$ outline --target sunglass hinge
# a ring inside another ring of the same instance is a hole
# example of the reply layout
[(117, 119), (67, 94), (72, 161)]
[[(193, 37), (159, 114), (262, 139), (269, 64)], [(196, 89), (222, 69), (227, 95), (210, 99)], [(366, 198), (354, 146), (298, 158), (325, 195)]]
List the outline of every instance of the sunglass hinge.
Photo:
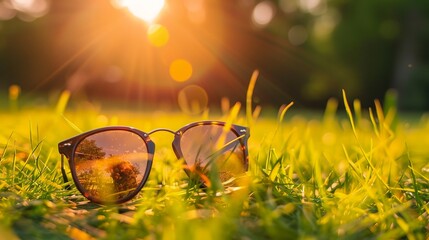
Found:
[(60, 146), (61, 147), (71, 146), (71, 143), (65, 143)]

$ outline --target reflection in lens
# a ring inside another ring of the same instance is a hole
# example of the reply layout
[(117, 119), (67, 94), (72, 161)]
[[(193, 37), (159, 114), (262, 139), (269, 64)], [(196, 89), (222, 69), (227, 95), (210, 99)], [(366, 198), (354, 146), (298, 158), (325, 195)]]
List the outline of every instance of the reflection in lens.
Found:
[(242, 139), (229, 129), (224, 129), (224, 127), (219, 125), (200, 125), (190, 129), (183, 133), (180, 144), (184, 159), (189, 168), (192, 170), (208, 174), (210, 170), (217, 171), (222, 182), (226, 181), (246, 171), (245, 166), (245, 157), (242, 143)]
[(141, 137), (134, 133), (128, 131), (112, 130), (97, 133), (89, 136), (79, 143), (74, 154), (74, 162), (78, 181), (82, 187), (85, 197), (100, 199), (105, 202), (114, 202), (129, 196), (142, 181), (147, 167), (149, 156), (145, 142)]

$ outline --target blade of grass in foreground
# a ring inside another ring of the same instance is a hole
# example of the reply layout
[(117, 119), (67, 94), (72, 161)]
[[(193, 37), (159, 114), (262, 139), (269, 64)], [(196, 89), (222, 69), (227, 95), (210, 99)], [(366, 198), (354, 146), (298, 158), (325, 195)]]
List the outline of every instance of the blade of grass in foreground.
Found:
[[(374, 173), (375, 173), (380, 182), (384, 185), (386, 189), (389, 189), (389, 186), (385, 181), (380, 175), (378, 169), (376, 169), (362, 146), (361, 142), (359, 139), (355, 125), (353, 115), (348, 103), (346, 95), (345, 90), (342, 90), (344, 103), (348, 117), (349, 117), (349, 121), (352, 127), (352, 130), (356, 140), (358, 143), (359, 148), (361, 151), (362, 155), (369, 165)], [(379, 120), (384, 122), (384, 116), (381, 109), (378, 109), (382, 106), (380, 104), (380, 106), (376, 104), (377, 112), (382, 120)]]
[(66, 91), (68, 90), (62, 92), (59, 99), (57, 103), (56, 109), (56, 113), (60, 115), (63, 115), (66, 108), (71, 95), (70, 91)]
[(349, 118), (349, 121), (351, 125), (353, 133), (357, 139), (358, 138), (356, 130), (353, 116), (352, 112), (348, 103), (347, 97), (344, 88), (342, 91), (344, 105), (345, 105), (346, 112)]
[(253, 124), (253, 107), (252, 109), (253, 94), (256, 83), (257, 80), (259, 75), (259, 71), (258, 70), (254, 70), (254, 71), (252, 74), (249, 84), (246, 95), (246, 116), (248, 127), (251, 128)]

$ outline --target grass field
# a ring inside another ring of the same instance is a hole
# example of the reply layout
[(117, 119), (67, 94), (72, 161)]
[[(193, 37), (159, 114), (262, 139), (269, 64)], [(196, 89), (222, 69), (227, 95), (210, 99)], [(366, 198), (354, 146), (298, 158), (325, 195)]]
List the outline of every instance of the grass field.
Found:
[[(377, 101), (371, 109), (361, 109), (358, 101), (343, 99), (329, 101), (325, 111), (320, 114), (304, 115), (293, 108), (283, 108), (278, 115), (264, 112), (258, 117), (245, 114), (245, 107), (224, 109), (218, 113), (205, 112), (200, 115), (190, 116), (178, 112), (114, 110), (94, 105), (78, 103), (68, 108), (66, 95), (54, 104), (35, 105), (19, 103), (16, 98), (3, 99), (4, 108), (0, 114), (0, 239), (230, 239), (427, 239), (429, 227), (429, 118), (425, 116), (410, 119), (394, 112), (394, 108), (383, 109)], [(251, 135), (249, 142), (250, 168), (246, 179), (236, 188), (214, 186), (204, 191), (188, 183), (188, 179), (171, 148), (172, 135), (165, 133), (156, 133), (152, 138), (156, 145), (156, 153), (149, 181), (138, 197), (121, 206), (102, 206), (86, 202), (76, 189), (66, 190), (62, 181), (57, 143), (80, 132), (108, 125), (128, 125), (147, 131), (160, 127), (176, 130), (188, 123), (205, 119), (225, 120), (250, 127)]]

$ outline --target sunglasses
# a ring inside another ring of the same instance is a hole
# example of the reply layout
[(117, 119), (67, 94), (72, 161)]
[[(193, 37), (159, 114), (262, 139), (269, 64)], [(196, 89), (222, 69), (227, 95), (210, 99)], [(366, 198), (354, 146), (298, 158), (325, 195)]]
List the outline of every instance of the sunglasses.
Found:
[(131, 127), (115, 126), (97, 129), (81, 134), (59, 143), (58, 148), (61, 155), (61, 169), (65, 184), (68, 180), (64, 167), (64, 156), (68, 159), (71, 175), (78, 190), (89, 200), (96, 203), (123, 203), (135, 197), (143, 187), (149, 176), (155, 150), (155, 145), (150, 138), (151, 134), (162, 131), (174, 134), (174, 139), (172, 143), (172, 147), (177, 158), (184, 161), (184, 169), (188, 176), (200, 176), (200, 181), (206, 186), (210, 184), (208, 176), (214, 172), (222, 182), (233, 179), (246, 172), (248, 168), (248, 160), (247, 141), (250, 135), (248, 128), (223, 122), (213, 121), (202, 121), (189, 124), (176, 131), (163, 128), (153, 130), (147, 133)]

